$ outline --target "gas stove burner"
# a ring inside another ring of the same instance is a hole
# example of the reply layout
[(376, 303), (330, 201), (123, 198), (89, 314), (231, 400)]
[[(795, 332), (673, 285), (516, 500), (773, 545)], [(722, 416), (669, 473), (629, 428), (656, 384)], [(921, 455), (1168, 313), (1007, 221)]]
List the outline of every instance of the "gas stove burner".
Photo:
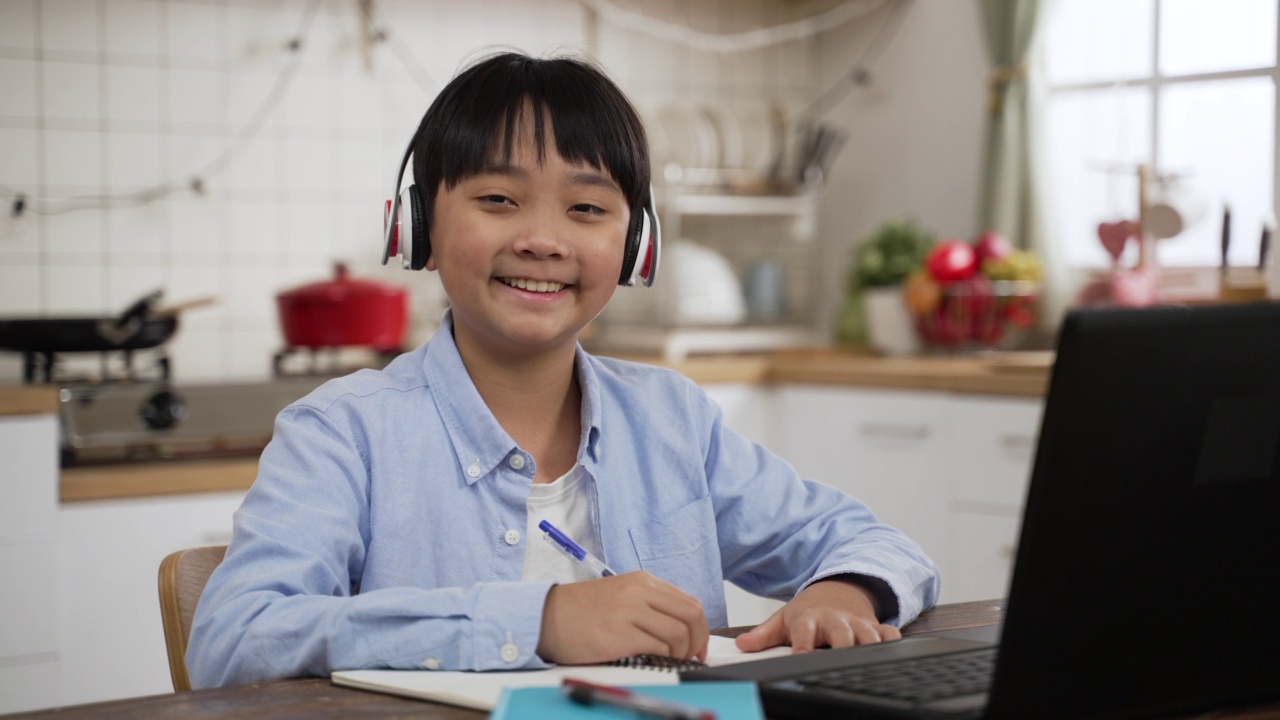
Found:
[[(23, 352), (23, 381), (27, 384), (39, 383), (67, 385), (81, 385), (107, 383), (164, 382), (170, 379), (170, 360), (163, 350), (157, 349), (145, 354), (147, 363), (142, 369), (135, 368), (135, 350), (106, 351), (98, 353), (98, 366), (95, 374), (85, 363), (74, 363), (75, 369), (69, 368), (65, 354), (45, 351), (37, 352), (31, 351)], [(83, 359), (84, 353), (74, 353)]]
[(380, 369), (400, 354), (400, 350), (380, 351), (365, 348), (347, 347), (336, 347), (314, 348), (289, 346), (273, 355), (273, 372), (276, 377), (335, 377), (348, 374), (357, 370), (369, 368)]

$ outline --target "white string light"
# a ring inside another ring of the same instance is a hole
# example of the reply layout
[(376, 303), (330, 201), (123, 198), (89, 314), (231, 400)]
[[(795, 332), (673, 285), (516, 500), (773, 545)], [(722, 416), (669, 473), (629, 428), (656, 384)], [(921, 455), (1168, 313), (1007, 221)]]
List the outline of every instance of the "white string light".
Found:
[(788, 23), (736, 33), (718, 34), (701, 32), (688, 27), (663, 21), (621, 8), (609, 0), (580, 0), (582, 4), (593, 11), (605, 22), (699, 50), (721, 53), (733, 53), (754, 50), (787, 42), (805, 39), (828, 31), (879, 8), (886, 0), (855, 0), (843, 3), (823, 13)]

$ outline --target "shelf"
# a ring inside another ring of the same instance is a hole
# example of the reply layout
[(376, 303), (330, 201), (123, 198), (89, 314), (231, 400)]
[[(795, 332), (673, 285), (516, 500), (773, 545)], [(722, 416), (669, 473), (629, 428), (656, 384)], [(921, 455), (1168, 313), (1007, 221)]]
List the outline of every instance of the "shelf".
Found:
[(723, 195), (687, 194), (678, 192), (667, 194), (667, 206), (670, 211), (688, 215), (787, 216), (796, 216), (811, 212), (815, 209), (815, 196), (810, 194), (779, 196)]
[(671, 327), (624, 325), (611, 326), (601, 331), (591, 342), (594, 349), (657, 354), (672, 362), (682, 361), (691, 354), (757, 352), (821, 344), (829, 341), (825, 334), (808, 325), (791, 324), (785, 325), (751, 325), (687, 327)]

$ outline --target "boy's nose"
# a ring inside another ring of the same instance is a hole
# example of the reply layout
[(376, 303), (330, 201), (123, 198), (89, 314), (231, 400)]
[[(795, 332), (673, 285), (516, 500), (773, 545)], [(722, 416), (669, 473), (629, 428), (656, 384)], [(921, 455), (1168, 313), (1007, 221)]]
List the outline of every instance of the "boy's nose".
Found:
[(560, 235), (553, 220), (545, 217), (531, 217), (530, 222), (522, 228), (514, 244), (514, 249), (518, 254), (540, 257), (559, 257), (567, 254), (567, 248)]

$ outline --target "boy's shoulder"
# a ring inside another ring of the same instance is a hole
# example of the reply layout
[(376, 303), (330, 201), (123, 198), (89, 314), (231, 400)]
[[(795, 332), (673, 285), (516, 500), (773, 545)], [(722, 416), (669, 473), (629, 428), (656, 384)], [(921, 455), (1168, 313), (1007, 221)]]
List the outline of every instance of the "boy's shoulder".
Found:
[(398, 356), (382, 369), (362, 369), (347, 375), (330, 379), (293, 404), (309, 408), (328, 413), (336, 404), (357, 404), (366, 399), (399, 398), (427, 387), (427, 380), (422, 368), (426, 344)]
[(650, 364), (584, 353), (602, 387), (627, 392), (659, 392), (664, 390), (678, 393), (701, 392), (700, 388), (688, 377), (672, 369)]

